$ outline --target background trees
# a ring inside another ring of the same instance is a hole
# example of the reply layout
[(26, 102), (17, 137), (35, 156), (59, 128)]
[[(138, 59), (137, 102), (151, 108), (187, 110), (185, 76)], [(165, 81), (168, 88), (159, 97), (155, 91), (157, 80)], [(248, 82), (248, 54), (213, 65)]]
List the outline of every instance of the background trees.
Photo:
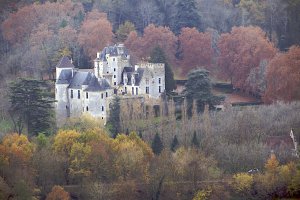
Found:
[(299, 46), (292, 46), (288, 52), (282, 53), (277, 54), (273, 60), (269, 64), (267, 70), (267, 75), (266, 77), (267, 81), (267, 85), (266, 92), (264, 98), (266, 102), (285, 101), (300, 100), (300, 92), (299, 88), (300, 80), (300, 48)]
[(252, 69), (257, 68), (262, 61), (272, 59), (276, 52), (274, 45), (266, 38), (264, 33), (261, 29), (257, 27), (236, 27), (232, 29), (231, 33), (222, 34), (218, 44), (220, 50), (219, 61), (220, 72), (223, 77), (230, 80), (234, 87), (238, 88), (247, 89), (247, 85), (246, 81)]
[(52, 124), (52, 117), (53, 115), (52, 110), (54, 101), (47, 90), (47, 86), (46, 82), (42, 81), (25, 79), (21, 79), (14, 83), (13, 83), (10, 89), (10, 100), (11, 106), (10, 110), (12, 119), (14, 123), (15, 131), (21, 134), (24, 126), (26, 127), (29, 135), (36, 135), (43, 132), (48, 132)]
[(112, 39), (113, 34), (112, 31), (112, 27), (109, 21), (108, 21), (105, 13), (101, 13), (96, 10), (94, 10), (87, 14), (87, 15), (85, 19), (82, 24), (78, 38), (78, 41), (80, 45), (82, 45), (83, 49), (90, 59), (93, 59), (98, 51), (102, 50), (105, 46), (109, 45)]
[(203, 33), (198, 31), (196, 28), (182, 28), (179, 37), (178, 35), (178, 39), (180, 46), (180, 65), (181, 73), (186, 76), (190, 70), (200, 67), (208, 69), (211, 67), (212, 61), (213, 52), (212, 45), (212, 37), (210, 33), (208, 32)]

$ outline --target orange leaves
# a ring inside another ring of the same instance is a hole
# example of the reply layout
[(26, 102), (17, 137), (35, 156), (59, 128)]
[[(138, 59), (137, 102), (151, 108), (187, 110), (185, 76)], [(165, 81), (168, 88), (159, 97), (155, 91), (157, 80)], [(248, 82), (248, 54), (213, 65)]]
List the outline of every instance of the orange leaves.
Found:
[(183, 56), (181, 61), (180, 63), (182, 66), (182, 72), (185, 76), (191, 69), (198, 67), (203, 67), (207, 69), (211, 66), (211, 62), (213, 54), (213, 51), (211, 43), (211, 34), (207, 32), (205, 33), (200, 32), (195, 28), (183, 28), (180, 35), (179, 36), (179, 40)]
[(69, 193), (64, 190), (61, 186), (55, 186), (51, 189), (53, 190), (47, 195), (46, 200), (69, 200), (71, 199)]
[(131, 51), (131, 54), (139, 59), (143, 59), (141, 58), (147, 59), (150, 55), (151, 51), (156, 47), (158, 46), (162, 48), (166, 54), (168, 59), (171, 61), (174, 61), (175, 57), (176, 48), (176, 44), (177, 38), (173, 33), (168, 27), (160, 27), (162, 26), (156, 27), (155, 25), (151, 24), (144, 29), (144, 33), (142, 37), (138, 37), (138, 36), (136, 32), (131, 32), (125, 42), (126, 47)]
[(86, 54), (91, 58), (95, 57), (97, 51), (102, 50), (105, 46), (109, 45), (112, 39), (113, 34), (112, 30), (112, 26), (110, 22), (108, 21), (105, 13), (101, 13), (95, 10), (94, 10), (87, 14), (87, 15), (81, 27), (78, 39), (79, 44), (82, 46)]
[(26, 135), (19, 135), (16, 133), (13, 134), (10, 134), (5, 136), (3, 139), (2, 143), (0, 145), (0, 159), (2, 163), (6, 164), (10, 164), (11, 161), (14, 160), (24, 163), (28, 162), (31, 158), (34, 150), (34, 144), (30, 143)]
[(225, 78), (230, 79), (235, 87), (245, 89), (247, 88), (246, 80), (250, 73), (251, 69), (258, 67), (261, 61), (266, 60), (270, 60), (274, 56), (277, 51), (273, 44), (266, 38), (265, 33), (261, 29), (257, 27), (250, 26), (248, 27), (234, 27), (230, 33), (222, 34), (218, 44), (220, 51), (219, 59), (218, 60), (221, 76)]
[(288, 52), (284, 53), (280, 53), (276, 55), (269, 64), (267, 70), (267, 87), (266, 92), (264, 97), (264, 101), (270, 103), (276, 101), (287, 101), (287, 102), (295, 100), (300, 100), (300, 87), (299, 89), (300, 81), (300, 46), (292, 46)]

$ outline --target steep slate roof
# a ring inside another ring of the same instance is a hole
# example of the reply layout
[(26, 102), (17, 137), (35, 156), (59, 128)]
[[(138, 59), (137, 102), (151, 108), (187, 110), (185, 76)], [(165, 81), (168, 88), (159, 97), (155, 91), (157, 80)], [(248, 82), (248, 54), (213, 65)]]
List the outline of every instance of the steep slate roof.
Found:
[(100, 79), (98, 82), (98, 80), (94, 75), (89, 82), (89, 83), (88, 87), (84, 90), (87, 91), (103, 91), (107, 89), (110, 89), (111, 88), (109, 84), (106, 79)]
[[(124, 47), (122, 47), (124, 51), (122, 54), (119, 54), (118, 51), (118, 46), (116, 45), (112, 46), (109, 46), (104, 48), (100, 54), (100, 58), (99, 59), (103, 61), (107, 61), (106, 56), (106, 54), (109, 54), (111, 56), (120, 56), (118, 55), (124, 56), (124, 59), (128, 54), (128, 50)], [(98, 58), (94, 59), (97, 60), (98, 60)]]
[(70, 82), (72, 78), (72, 71), (70, 70), (62, 70), (59, 77), (56, 81), (56, 84), (70, 84)]
[(75, 72), (75, 73), (73, 77), (69, 86), (69, 88), (79, 89), (83, 86), (81, 85), (88, 85), (90, 80), (91, 80), (92, 76), (90, 72)]
[(135, 74), (135, 86), (139, 86), (140, 84), (140, 82), (142, 78), (144, 73), (144, 69), (142, 68), (138, 68), (137, 70), (137, 74)]
[(56, 66), (56, 68), (75, 68), (75, 67), (71, 62), (67, 56), (63, 56), (59, 62)]

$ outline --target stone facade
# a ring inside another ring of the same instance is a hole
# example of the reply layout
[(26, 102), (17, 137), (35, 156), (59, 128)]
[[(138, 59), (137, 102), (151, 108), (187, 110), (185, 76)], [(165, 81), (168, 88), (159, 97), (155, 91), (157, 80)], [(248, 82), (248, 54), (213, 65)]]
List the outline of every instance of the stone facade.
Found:
[(76, 69), (68, 57), (64, 56), (56, 66), (56, 81), (55, 88), (56, 110), (56, 114), (58, 125), (62, 125), (67, 117), (80, 117), (82, 114), (87, 113), (95, 117), (103, 119), (105, 123), (108, 116), (109, 106), (110, 101), (115, 95), (124, 96), (124, 97), (129, 96), (141, 98), (159, 98), (165, 89), (165, 67), (163, 63), (143, 63), (133, 66), (130, 65), (130, 56), (123, 44), (106, 47), (101, 51), (97, 53), (97, 57), (94, 61), (94, 69)]

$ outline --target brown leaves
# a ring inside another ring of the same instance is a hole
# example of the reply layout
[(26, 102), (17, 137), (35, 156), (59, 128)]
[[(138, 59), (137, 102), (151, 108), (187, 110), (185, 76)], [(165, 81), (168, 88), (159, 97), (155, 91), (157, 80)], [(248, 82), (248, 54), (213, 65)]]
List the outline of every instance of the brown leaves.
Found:
[(143, 59), (141, 58), (147, 59), (150, 55), (151, 52), (154, 48), (158, 46), (162, 48), (166, 54), (167, 57), (170, 62), (175, 60), (176, 44), (177, 38), (168, 27), (156, 27), (155, 25), (151, 24), (144, 29), (144, 32), (143, 36), (139, 37), (136, 32), (131, 32), (125, 42), (126, 47), (130, 50), (134, 57), (136, 57), (139, 59)]
[(266, 92), (264, 97), (264, 101), (269, 103), (277, 101), (287, 101), (287, 102), (295, 100), (300, 100), (300, 87), (299, 89), (300, 83), (300, 46), (292, 46), (288, 52), (284, 53), (280, 53), (275, 56), (269, 64), (267, 70), (267, 87)]
[(68, 192), (67, 192), (60, 186), (55, 186), (51, 189), (53, 190), (47, 195), (46, 200), (70, 200), (70, 196)]
[(203, 67), (207, 69), (211, 66), (212, 57), (213, 55), (213, 51), (211, 43), (211, 34), (207, 32), (205, 33), (200, 32), (195, 28), (183, 28), (180, 35), (179, 36), (179, 40), (181, 48), (182, 54), (182, 59), (180, 62), (182, 69), (182, 74), (186, 75), (190, 70), (195, 68), (198, 67)]
[(270, 60), (275, 54), (277, 50), (271, 42), (266, 38), (265, 33), (261, 29), (257, 27), (250, 26), (248, 27), (234, 27), (230, 33), (222, 34), (218, 44), (219, 50), (220, 48), (220, 53), (218, 61), (220, 70), (220, 76), (231, 80), (234, 87), (245, 89), (247, 88), (246, 80), (250, 73), (251, 69), (258, 67), (261, 61), (266, 60)]
[(88, 14), (81, 27), (78, 39), (79, 44), (82, 46), (86, 54), (91, 58), (95, 57), (97, 51), (102, 50), (105, 46), (109, 45), (112, 39), (113, 34), (112, 30), (112, 26), (106, 17), (106, 14), (94, 10), (89, 13)]

